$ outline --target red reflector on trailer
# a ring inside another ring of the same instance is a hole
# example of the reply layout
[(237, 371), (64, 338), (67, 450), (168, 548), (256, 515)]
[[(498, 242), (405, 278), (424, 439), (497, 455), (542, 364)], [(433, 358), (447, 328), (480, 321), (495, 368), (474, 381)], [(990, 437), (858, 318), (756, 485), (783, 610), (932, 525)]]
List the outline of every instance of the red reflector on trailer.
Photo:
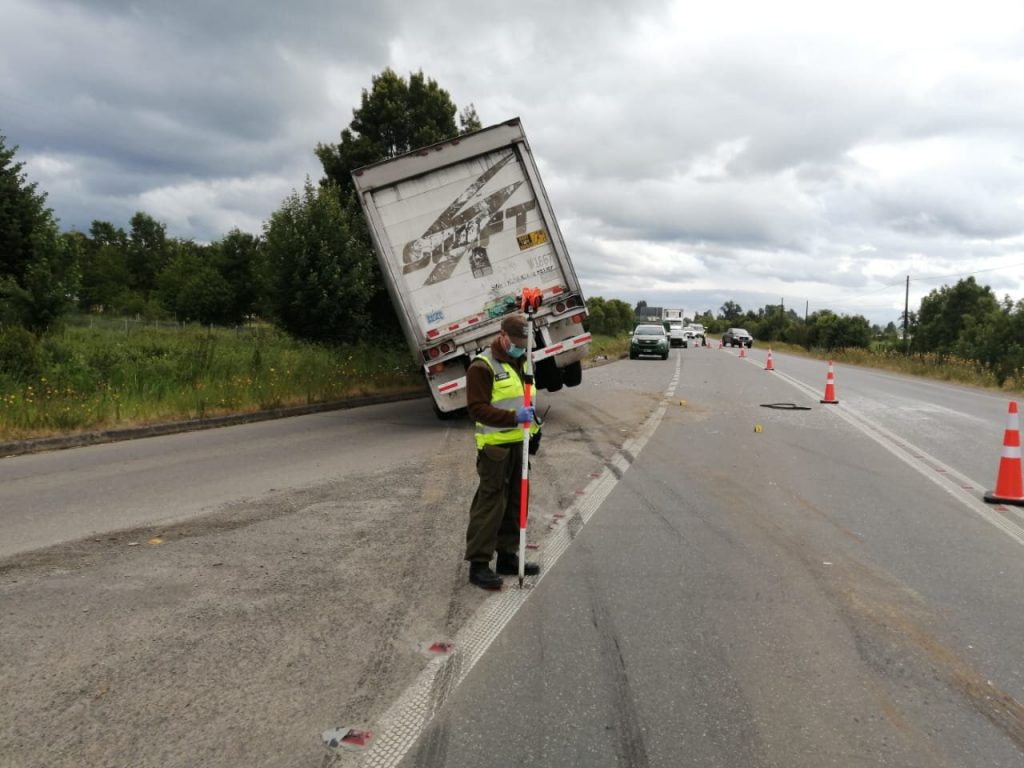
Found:
[(562, 293), (564, 289), (563, 288), (562, 286), (555, 286), (550, 289), (553, 295), (557, 294)]
[(458, 329), (460, 324), (456, 323), (451, 325), (448, 328), (449, 331), (454, 331)]
[(582, 313), (572, 317), (573, 322), (578, 324), (583, 322), (585, 318), (583, 314)]
[(433, 374), (437, 374), (442, 372), (445, 368), (445, 364), (443, 363), (437, 363), (429, 367), (429, 372)]
[(436, 358), (439, 356), (440, 352), (439, 348), (435, 347), (428, 350), (428, 354), (430, 358)]
[(439, 335), (439, 331), (435, 329), (431, 330), (427, 332), (427, 337), (428, 339), (437, 337)]
[(588, 333), (587, 335), (581, 336), (574, 340), (574, 345), (590, 342), (592, 340), (592, 336)]
[(563, 350), (565, 345), (559, 344), (548, 348), (544, 350), (544, 354), (549, 354), (554, 353)]

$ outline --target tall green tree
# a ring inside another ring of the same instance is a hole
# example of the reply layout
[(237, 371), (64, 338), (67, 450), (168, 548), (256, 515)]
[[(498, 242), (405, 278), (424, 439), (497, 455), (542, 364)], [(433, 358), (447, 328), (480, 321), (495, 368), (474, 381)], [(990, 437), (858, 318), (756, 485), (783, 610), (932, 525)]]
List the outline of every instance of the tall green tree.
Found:
[(808, 319), (806, 342), (807, 348), (819, 348), (829, 350), (845, 348), (868, 348), (871, 341), (871, 326), (869, 321), (861, 315), (837, 315), (830, 310), (821, 310), (812, 314)]
[(447, 91), (421, 71), (411, 74), (407, 80), (387, 67), (381, 74), (373, 76), (370, 90), (363, 89), (360, 107), (353, 110), (353, 118), (349, 126), (342, 130), (339, 144), (318, 144), (316, 153), (324, 169), (326, 179), (337, 185), (344, 199), (353, 190), (352, 171), (361, 166), (397, 156), (423, 146), (439, 142), (481, 127), (472, 104), (460, 113), (461, 131), (456, 124), (457, 108)]
[(588, 328), (593, 333), (612, 336), (630, 332), (636, 324), (636, 313), (633, 307), (625, 302), (617, 299), (606, 300), (602, 297), (591, 297), (586, 303), (589, 316), (588, 321)]
[(234, 316), (235, 294), (232, 286), (220, 271), (219, 259), (220, 253), (219, 244), (204, 245), (189, 241), (171, 240), (168, 245), (173, 255), (170, 261), (157, 277), (157, 295), (162, 306), (182, 322), (198, 322), (204, 324), (230, 325), (240, 321)]
[(725, 302), (720, 309), (721, 318), (727, 323), (731, 323), (736, 321), (743, 315), (743, 311), (740, 305), (730, 300)]
[(340, 199), (340, 192), (334, 184), (328, 183), (314, 187), (307, 178), (303, 191), (290, 196), (265, 226), (266, 252), (270, 284), (269, 307), (277, 323), (294, 336), (317, 341), (335, 343), (361, 341), (372, 324), (369, 306), (374, 290), (372, 262), (367, 257), (369, 247), (364, 237), (365, 227), (356, 224)]
[[(973, 329), (976, 338), (978, 320), (990, 325), (1000, 310), (999, 303), (989, 287), (979, 285), (972, 276), (958, 281), (953, 287), (945, 286), (931, 292), (921, 300), (913, 337), (913, 350), (920, 352), (934, 352), (940, 354), (949, 354), (954, 352), (962, 333), (969, 328)], [(966, 354), (969, 358), (980, 359), (976, 355)]]
[[(481, 128), (479, 117), (471, 104), (459, 112), (448, 92), (420, 71), (404, 78), (389, 68), (372, 78), (370, 89), (363, 89), (360, 106), (354, 109), (351, 124), (341, 131), (339, 144), (318, 144), (315, 151), (325, 171), (321, 185), (332, 187), (340, 205), (339, 220), (344, 221), (352, 243), (344, 260), (359, 278), (368, 280), (368, 284), (355, 293), (364, 296), (361, 307), (349, 307), (349, 311), (369, 316), (374, 333), (386, 336), (398, 336), (400, 327), (370, 242), (369, 233), (355, 194), (351, 173), (358, 167), (394, 157), (412, 150)], [(295, 280), (281, 280), (280, 266), (289, 258), (282, 250), (286, 242), (278, 236), (273, 255), (268, 254), (268, 303), (280, 318), (282, 308), (294, 303), (295, 297), (272, 295), (277, 290), (295, 288)], [(306, 255), (296, 254), (295, 269), (312, 264)], [(295, 199), (289, 198), (284, 208), (295, 210)], [(319, 333), (314, 327), (301, 325), (309, 331)]]
[(6, 147), (6, 136), (0, 135), (0, 323), (17, 323), (33, 330), (44, 330), (73, 305), (79, 282), (79, 239), (61, 235), (51, 209), (45, 205), (45, 193), (39, 192), (36, 183), (27, 181), (23, 163), (14, 159), (17, 147)]
[(79, 307), (86, 311), (119, 311), (122, 295), (128, 290), (129, 283), (128, 258), (128, 239), (125, 231), (106, 221), (93, 220), (88, 236), (83, 241), (81, 265), (81, 288), (79, 294)]
[(214, 244), (214, 263), (220, 275), (230, 287), (231, 295), (229, 306), (225, 308), (225, 315), (231, 323), (241, 323), (248, 317), (258, 313), (262, 251), (263, 245), (261, 238), (251, 234), (242, 232), (236, 228), (232, 230), (221, 240)]
[(165, 225), (144, 212), (138, 211), (130, 219), (127, 259), (132, 288), (148, 300), (152, 291), (156, 288), (156, 277), (168, 263), (172, 255), (169, 248)]

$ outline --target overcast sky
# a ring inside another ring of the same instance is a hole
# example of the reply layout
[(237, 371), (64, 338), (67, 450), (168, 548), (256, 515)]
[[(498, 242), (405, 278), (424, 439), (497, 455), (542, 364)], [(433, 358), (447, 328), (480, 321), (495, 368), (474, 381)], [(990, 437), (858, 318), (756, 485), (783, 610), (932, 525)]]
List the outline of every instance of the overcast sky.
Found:
[(781, 301), (798, 311), (828, 308), (884, 324), (902, 313), (905, 277), (911, 277), (911, 309), (928, 291), (972, 273), (1001, 297), (1024, 298), (1024, 4), (1018, 0), (803, 2), (544, 0), (492, 3), (475, 0), (289, 0), (66, 0), (0, 0), (0, 127), (66, 229), (86, 230), (95, 218), (123, 226), (140, 209), (166, 224), (170, 236), (209, 241), (236, 227), (256, 234), (290, 191), (323, 174), (313, 147), (337, 140), (373, 76), (389, 66), (404, 76), (420, 69), (449, 92), (458, 107), (474, 104), (484, 126), (521, 116), (586, 294), (701, 311), (734, 300), (746, 310)]

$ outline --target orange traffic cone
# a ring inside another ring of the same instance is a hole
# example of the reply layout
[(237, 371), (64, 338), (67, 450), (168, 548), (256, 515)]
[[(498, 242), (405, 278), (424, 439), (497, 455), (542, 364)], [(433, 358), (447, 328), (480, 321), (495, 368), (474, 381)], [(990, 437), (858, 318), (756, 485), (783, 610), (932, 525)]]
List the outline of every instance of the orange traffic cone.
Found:
[(739, 357), (741, 358), (745, 358), (746, 356), (745, 350), (746, 348), (745, 346), (741, 344), (740, 347)]
[(770, 371), (775, 371), (773, 361), (771, 348), (769, 346), (768, 353), (767, 361), (766, 363), (765, 370)]
[(1001, 503), (1024, 506), (1024, 484), (1022, 478), (1021, 443), (1017, 402), (1011, 401), (1009, 405), (1008, 419), (1003, 442), (1003, 449), (998, 471), (995, 490), (984, 493), (984, 501), (991, 503)]
[(826, 385), (824, 397), (820, 402), (823, 404), (839, 404), (835, 394), (835, 389), (833, 363), (831, 359), (828, 365), (828, 369)]

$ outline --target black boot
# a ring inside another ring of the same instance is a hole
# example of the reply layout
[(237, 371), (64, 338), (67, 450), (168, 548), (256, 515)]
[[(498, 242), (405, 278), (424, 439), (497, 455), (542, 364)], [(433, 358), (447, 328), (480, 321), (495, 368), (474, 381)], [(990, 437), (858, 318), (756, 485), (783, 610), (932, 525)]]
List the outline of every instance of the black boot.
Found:
[(487, 562), (470, 562), (469, 582), (484, 589), (491, 590), (500, 590), (503, 584), (503, 579), (491, 570)]
[[(517, 554), (499, 553), (497, 560), (496, 570), (498, 574), (507, 575), (519, 575), (519, 562)], [(531, 576), (539, 575), (540, 571), (540, 567), (537, 563), (526, 561), (524, 564), (524, 576)]]

